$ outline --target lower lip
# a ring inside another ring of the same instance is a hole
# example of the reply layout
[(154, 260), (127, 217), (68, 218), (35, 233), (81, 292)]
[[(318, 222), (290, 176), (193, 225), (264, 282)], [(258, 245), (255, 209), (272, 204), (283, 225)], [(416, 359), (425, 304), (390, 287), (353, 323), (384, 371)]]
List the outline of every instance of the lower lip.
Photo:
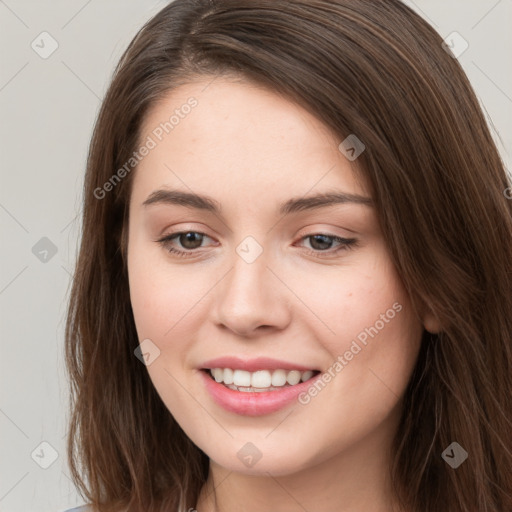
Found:
[(205, 384), (206, 388), (216, 403), (228, 411), (241, 415), (250, 416), (258, 416), (273, 413), (285, 407), (295, 400), (301, 393), (306, 391), (317, 379), (321, 374), (297, 385), (283, 387), (279, 390), (264, 392), (243, 392), (233, 390), (218, 382), (211, 378), (209, 372), (200, 371)]

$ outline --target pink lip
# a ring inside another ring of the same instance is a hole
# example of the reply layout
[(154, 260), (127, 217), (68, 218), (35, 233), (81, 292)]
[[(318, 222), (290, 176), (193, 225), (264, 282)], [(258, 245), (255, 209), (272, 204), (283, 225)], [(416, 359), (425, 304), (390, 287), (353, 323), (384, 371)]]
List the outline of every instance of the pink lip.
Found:
[(227, 356), (206, 361), (202, 364), (201, 369), (226, 368), (243, 370), (251, 372), (265, 369), (266, 370), (274, 370), (278, 369), (306, 371), (315, 369), (310, 367), (306, 367), (302, 365), (274, 359), (271, 358), (261, 357), (245, 361), (236, 357)]
[[(264, 392), (244, 392), (232, 390), (227, 387), (223, 384), (219, 383), (212, 379), (208, 371), (200, 371), (203, 380), (206, 388), (216, 403), (228, 411), (241, 415), (250, 416), (258, 416), (273, 413), (283, 408), (288, 405), (296, 399), (300, 393), (304, 392), (319, 378), (321, 378), (321, 373), (305, 382), (292, 386), (287, 386), (279, 390)], [(225, 366), (220, 365), (215, 367), (230, 367), (229, 365)]]

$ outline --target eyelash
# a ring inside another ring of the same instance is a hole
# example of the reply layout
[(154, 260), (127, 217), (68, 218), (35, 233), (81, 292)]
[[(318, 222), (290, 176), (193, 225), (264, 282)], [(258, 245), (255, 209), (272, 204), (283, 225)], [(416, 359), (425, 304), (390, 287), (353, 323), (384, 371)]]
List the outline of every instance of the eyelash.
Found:
[[(352, 238), (350, 239), (324, 233), (315, 233), (299, 238), (302, 240), (317, 236), (323, 236), (341, 244), (337, 249), (330, 249), (322, 251), (321, 250), (307, 249), (307, 255), (319, 256), (321, 258), (328, 257), (332, 257), (343, 251), (349, 250), (355, 248), (358, 244), (357, 239)], [(167, 235), (155, 241), (162, 245), (168, 252), (180, 257), (192, 257), (199, 249), (193, 249), (181, 251), (169, 245), (173, 238), (177, 238), (181, 235), (191, 233), (202, 235), (209, 238), (205, 233), (190, 230), (188, 231), (182, 231)], [(323, 256), (323, 254), (327, 254), (329, 256)]]

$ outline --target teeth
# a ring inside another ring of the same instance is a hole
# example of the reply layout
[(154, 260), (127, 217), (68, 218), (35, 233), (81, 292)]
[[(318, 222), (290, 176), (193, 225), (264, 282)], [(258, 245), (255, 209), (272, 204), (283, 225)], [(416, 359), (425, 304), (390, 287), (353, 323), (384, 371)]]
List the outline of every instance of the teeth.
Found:
[(265, 392), (272, 391), (280, 389), (279, 387), (259, 388), (251, 387), (238, 387), (234, 385), (230, 384), (225, 386), (229, 388), (236, 391), (247, 392)]
[(312, 371), (307, 371), (303, 373), (301, 377), (302, 382), (304, 382), (310, 379), (314, 374), (314, 372)]
[(270, 372), (265, 370), (257, 371), (251, 374), (251, 386), (255, 388), (267, 388), (271, 386), (272, 377)]
[[(261, 370), (254, 372), (250, 372), (243, 370), (224, 368), (215, 368), (209, 370), (216, 382), (223, 383), (228, 387), (235, 390), (253, 392), (273, 390), (307, 381), (313, 376), (315, 372), (311, 370), (305, 371), (291, 370), (291, 371), (280, 369), (271, 371), (267, 370)], [(238, 389), (241, 387), (245, 389)]]
[(284, 386), (286, 383), (287, 371), (283, 370), (275, 370), (272, 374), (271, 382), (272, 386)]
[(299, 371), (293, 370), (288, 373), (287, 378), (287, 382), (291, 385), (295, 385), (299, 383), (300, 382), (302, 373)]
[[(239, 370), (234, 370), (233, 377), (233, 384), (237, 386), (251, 386), (251, 373), (247, 371)], [(220, 369), (221, 372), (224, 372), (224, 369)]]
[(234, 371), (228, 368), (223, 370), (222, 369), (220, 369), (221, 373), (223, 371), (223, 379), (224, 384), (228, 385), (229, 384), (233, 384), (234, 380)]

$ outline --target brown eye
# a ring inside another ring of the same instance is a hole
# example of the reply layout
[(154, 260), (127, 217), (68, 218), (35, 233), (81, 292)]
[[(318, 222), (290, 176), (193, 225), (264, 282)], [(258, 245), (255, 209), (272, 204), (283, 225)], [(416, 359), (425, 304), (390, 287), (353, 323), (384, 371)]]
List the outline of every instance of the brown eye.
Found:
[(204, 235), (200, 233), (196, 232), (186, 232), (182, 233), (175, 235), (180, 243), (184, 249), (188, 249), (191, 250), (196, 249), (201, 246)]
[(317, 235), (311, 235), (307, 237), (310, 241), (311, 247), (316, 250), (324, 250), (329, 249), (332, 245), (334, 241), (334, 237), (319, 234)]
[[(206, 234), (193, 231), (189, 231), (185, 232), (179, 232), (167, 235), (156, 241), (159, 243), (169, 252), (182, 257), (193, 256), (197, 252), (196, 250), (202, 247), (202, 243), (205, 237), (210, 238)], [(176, 247), (176, 240), (178, 243), (178, 247)]]
[[(305, 247), (308, 254), (323, 257), (333, 256), (342, 251), (345, 251), (354, 248), (358, 245), (357, 239), (349, 239), (327, 234), (318, 233), (316, 234), (308, 235), (301, 238), (301, 240), (309, 240), (310, 247)], [(333, 248), (332, 247), (335, 242), (338, 245)]]

